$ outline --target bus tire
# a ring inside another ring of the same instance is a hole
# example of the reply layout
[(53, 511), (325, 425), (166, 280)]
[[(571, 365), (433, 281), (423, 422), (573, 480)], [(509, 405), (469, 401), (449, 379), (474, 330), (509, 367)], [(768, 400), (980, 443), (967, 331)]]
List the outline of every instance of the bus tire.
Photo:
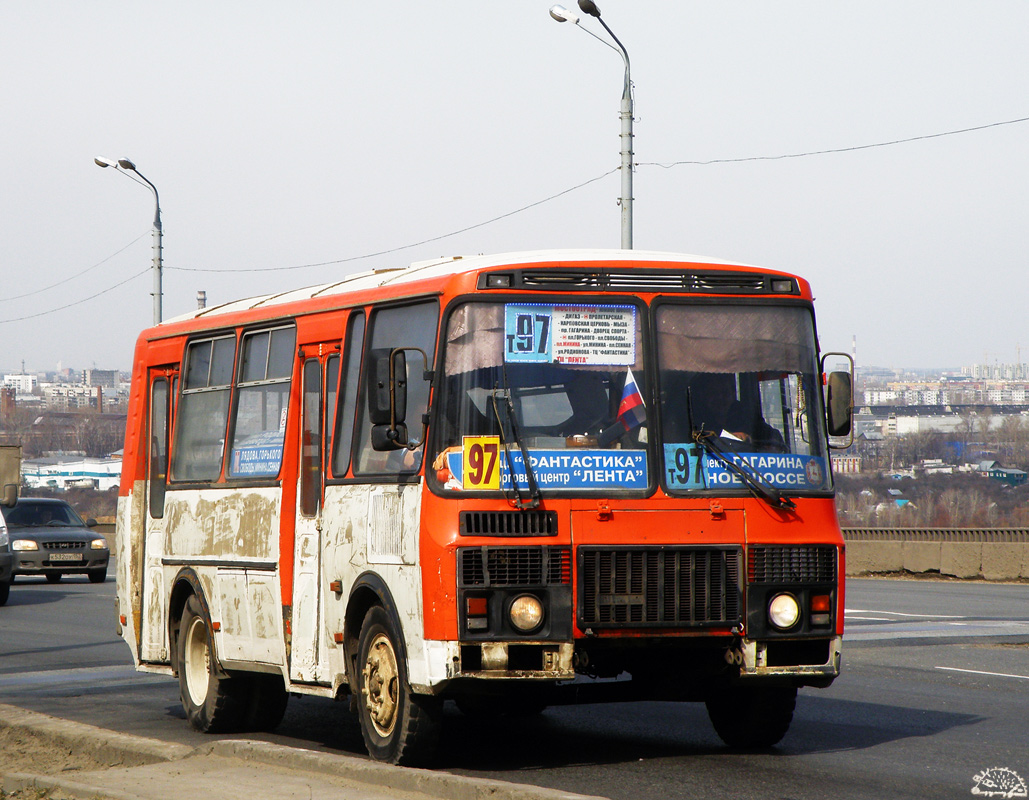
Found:
[(272, 732), (281, 723), (287, 707), (289, 696), (281, 675), (255, 673), (250, 678), (249, 696), (244, 729), (248, 731), (261, 732)]
[(189, 723), (195, 730), (206, 733), (237, 731), (241, 726), (250, 694), (246, 676), (220, 677), (213, 651), (211, 627), (196, 595), (190, 595), (183, 609), (176, 651), (177, 667), (181, 702)]
[(369, 754), (378, 761), (402, 765), (424, 764), (431, 758), (438, 742), (442, 713), (442, 702), (437, 698), (413, 694), (410, 690), (404, 660), (401, 656), (399, 632), (387, 612), (380, 606), (373, 606), (364, 618), (358, 642), (357, 678), (358, 686), (357, 707), (363, 738)]
[(768, 749), (782, 740), (790, 726), (795, 708), (797, 693), (796, 687), (734, 687), (707, 698), (706, 705), (711, 722), (722, 741), (730, 747), (742, 749)]

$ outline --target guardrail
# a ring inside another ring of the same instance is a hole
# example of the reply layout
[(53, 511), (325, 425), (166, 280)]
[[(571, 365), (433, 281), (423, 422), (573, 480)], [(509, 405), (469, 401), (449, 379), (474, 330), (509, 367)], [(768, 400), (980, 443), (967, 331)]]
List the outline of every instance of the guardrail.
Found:
[(846, 571), (848, 575), (863, 575), (875, 573), (905, 572), (922, 574), (931, 573), (966, 579), (1005, 580), (1029, 579), (1029, 528), (844, 528), (842, 532), (846, 543)]

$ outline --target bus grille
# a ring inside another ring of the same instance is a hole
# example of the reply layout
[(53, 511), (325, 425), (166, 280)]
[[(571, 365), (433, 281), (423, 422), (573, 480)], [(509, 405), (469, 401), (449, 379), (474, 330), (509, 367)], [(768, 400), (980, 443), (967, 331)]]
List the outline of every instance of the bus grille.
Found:
[[(635, 269), (631, 270), (596, 272), (567, 269), (569, 270), (526, 270), (519, 273), (518, 288), (554, 290), (568, 289), (581, 290), (624, 291), (741, 294), (771, 293), (771, 279), (778, 276), (755, 273), (720, 271), (703, 272)], [(793, 292), (796, 293), (796, 286), (793, 282)]]
[(829, 545), (819, 546), (752, 546), (748, 548), (748, 582), (752, 584), (830, 583), (836, 582), (836, 547)]
[(460, 534), (464, 536), (553, 536), (557, 534), (557, 513), (551, 511), (528, 510), (524, 511), (463, 511), (460, 516)]
[(740, 549), (733, 547), (625, 548), (581, 547), (577, 550), (579, 563), (579, 619), (581, 627), (690, 627), (731, 625), (741, 621)]
[(482, 586), (534, 586), (568, 584), (571, 579), (571, 557), (569, 548), (556, 546), (540, 547), (486, 547), (458, 548), (459, 585), (463, 587)]

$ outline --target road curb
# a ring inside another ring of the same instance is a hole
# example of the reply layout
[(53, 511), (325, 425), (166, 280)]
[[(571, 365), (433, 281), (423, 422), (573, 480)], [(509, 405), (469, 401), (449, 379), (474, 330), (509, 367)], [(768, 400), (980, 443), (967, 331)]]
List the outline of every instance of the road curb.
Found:
[[(389, 765), (340, 754), (320, 752), (253, 740), (218, 740), (196, 747), (117, 732), (87, 724), (66, 720), (0, 703), (0, 728), (10, 728), (49, 743), (62, 745), (120, 772), (162, 763), (179, 763), (186, 769), (191, 758), (200, 763), (205, 756), (216, 756), (252, 767), (268, 766), (269, 772), (319, 775), (387, 793), (438, 800), (603, 800), (596, 797), (540, 787)], [(155, 795), (143, 784), (138, 792), (104, 785), (104, 772), (103, 768), (72, 777), (26, 773), (10, 773), (3, 778), (3, 790), (10, 791), (33, 787), (46, 790), (56, 790), (83, 800), (151, 800)]]
[(78, 800), (150, 800), (150, 798), (136, 794), (123, 792), (101, 787), (93, 783), (86, 783), (64, 778), (27, 773), (11, 773), (4, 777), (2, 789), (6, 792), (14, 792), (26, 789), (37, 790), (48, 793), (42, 796), (49, 796), (50, 792), (58, 791), (61, 795)]
[(190, 746), (121, 733), (91, 725), (62, 719), (9, 705), (0, 704), (0, 728), (12, 728), (50, 742), (57, 742), (87, 755), (100, 762), (129, 767), (182, 759), (192, 754), (195, 750)]
[(603, 800), (601, 798), (534, 786), (530, 786), (489, 779), (482, 779), (429, 770), (394, 766), (352, 757), (287, 747), (265, 742), (249, 740), (221, 740), (203, 749), (214, 754), (246, 761), (254, 761), (276, 767), (334, 776), (392, 791), (426, 795), (439, 800), (561, 800)]

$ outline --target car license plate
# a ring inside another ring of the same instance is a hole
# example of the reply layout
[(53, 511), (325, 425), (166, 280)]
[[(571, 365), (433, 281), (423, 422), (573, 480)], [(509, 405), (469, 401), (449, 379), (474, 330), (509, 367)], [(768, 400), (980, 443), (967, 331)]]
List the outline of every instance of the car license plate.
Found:
[(50, 556), (50, 562), (78, 562), (82, 561), (83, 556), (79, 553), (52, 553)]

